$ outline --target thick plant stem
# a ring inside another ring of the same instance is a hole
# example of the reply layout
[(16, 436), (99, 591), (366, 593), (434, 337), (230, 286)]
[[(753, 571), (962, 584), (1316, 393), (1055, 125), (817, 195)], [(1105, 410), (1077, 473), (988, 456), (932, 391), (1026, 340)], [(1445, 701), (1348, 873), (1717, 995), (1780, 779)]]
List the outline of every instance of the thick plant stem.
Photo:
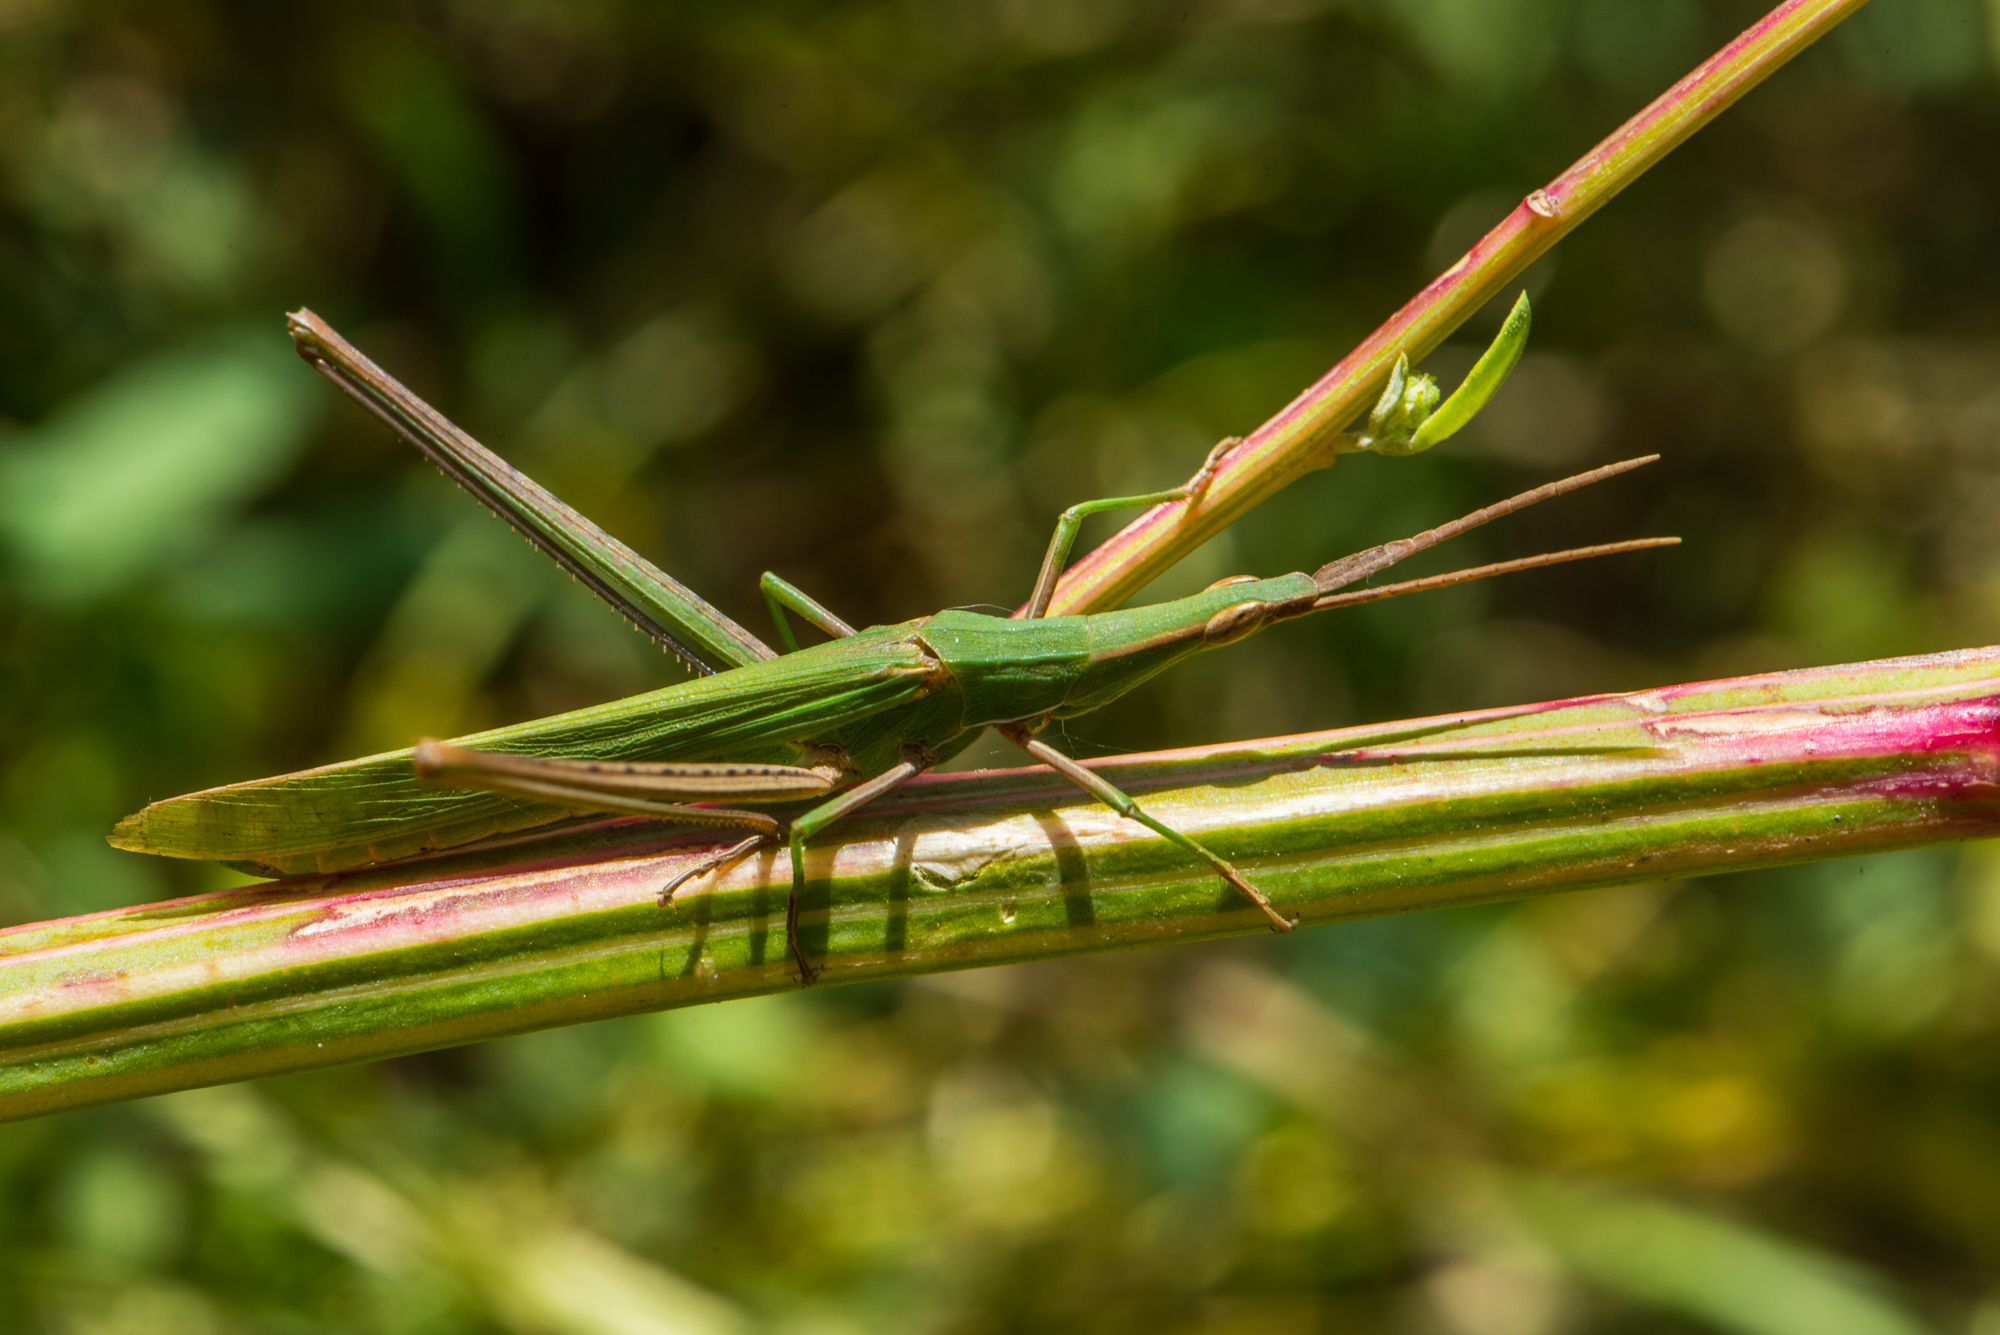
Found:
[(1189, 502), (1156, 505), (1072, 567), (1058, 586), (1051, 612), (1057, 616), (1117, 607), (1172, 564), (1307, 471), (1326, 466), (1342, 448), (1341, 431), (1378, 397), (1399, 353), (1419, 361), (1568, 233), (1716, 116), (1854, 11), (1867, 0), (1786, 0), (1541, 189), (1534, 191), (1502, 222), (1297, 399), (1205, 469), (1206, 482)]
[[(1667, 879), (2000, 834), (2000, 647), (1522, 707), (1102, 762), (1096, 767), (1155, 815), (1228, 857), (1285, 913), (1306, 925), (1616, 883)], [(765, 855), (661, 905), (659, 890), (710, 849), (659, 825), (629, 819), (364, 873), (306, 878), (0, 932), (0, 1117), (17, 1117), (213, 1083), (401, 1054), (589, 1019), (797, 988), (785, 946), (786, 862)], [(1201, 863), (1040, 768), (925, 777), (815, 842), (800, 937), (829, 984), (1268, 930), (1263, 915)]]

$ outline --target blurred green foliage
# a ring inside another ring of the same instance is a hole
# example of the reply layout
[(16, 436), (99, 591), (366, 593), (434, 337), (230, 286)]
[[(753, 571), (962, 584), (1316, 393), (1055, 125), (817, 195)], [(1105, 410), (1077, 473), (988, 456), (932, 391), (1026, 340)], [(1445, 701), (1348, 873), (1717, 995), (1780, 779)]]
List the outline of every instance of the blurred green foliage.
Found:
[[(649, 5), (602, 0), (255, 5), (221, 0), (0, 0), (0, 907), (20, 921), (214, 888), (225, 874), (113, 853), (102, 834), (147, 799), (607, 699), (674, 679), (673, 667), (287, 356), (280, 311), (310, 303), (464, 424), (749, 624), (757, 571), (774, 567), (859, 623), (1023, 598), (1054, 512), (1079, 498), (1173, 485), (1214, 442), (1277, 409), (1516, 202), (1760, 12), (1734, 0), (941, 0)], [(1978, 847), (1428, 915), (1243, 942), (736, 1003), (0, 1128), (0, 1280), (10, 1329), (58, 1332), (1132, 1330), (1243, 1332), (2000, 1332), (2000, 852)], [(1161, 581), (1160, 590), (1316, 565), (1576, 466), (1661, 449), (1656, 474), (1465, 539), (1459, 563), (1656, 531), (1687, 537), (1676, 553), (1548, 572), (1294, 626), (1197, 663), (1079, 729), (1079, 752), (1191, 743), (2000, 639), (1999, 5), (1978, 0), (1878, 0), (1538, 265), (1535, 346), (1490, 413), (1433, 457), (1349, 460), (1292, 488)], [(1505, 303), (1431, 366), (1460, 373)]]

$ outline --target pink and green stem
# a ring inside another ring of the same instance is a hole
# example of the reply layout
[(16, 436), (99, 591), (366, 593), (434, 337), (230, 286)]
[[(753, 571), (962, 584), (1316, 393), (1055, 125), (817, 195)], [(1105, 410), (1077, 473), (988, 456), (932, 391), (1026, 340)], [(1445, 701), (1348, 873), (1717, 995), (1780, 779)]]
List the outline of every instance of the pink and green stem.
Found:
[[(1285, 912), (1307, 925), (1628, 882), (1687, 877), (2000, 834), (2000, 648), (1684, 686), (1123, 759), (1093, 765), (1156, 815), (1228, 856)], [(579, 1021), (798, 987), (783, 931), (789, 875), (783, 855), (759, 858), (663, 907), (658, 891), (710, 850), (696, 838), (632, 819), (364, 873), (308, 878), (0, 932), (0, 1117), (19, 1117), (211, 1083), (403, 1054)], [(1041, 768), (922, 778), (825, 835), (811, 849), (801, 937), (830, 984), (1269, 931), (1263, 916), (1200, 863)]]

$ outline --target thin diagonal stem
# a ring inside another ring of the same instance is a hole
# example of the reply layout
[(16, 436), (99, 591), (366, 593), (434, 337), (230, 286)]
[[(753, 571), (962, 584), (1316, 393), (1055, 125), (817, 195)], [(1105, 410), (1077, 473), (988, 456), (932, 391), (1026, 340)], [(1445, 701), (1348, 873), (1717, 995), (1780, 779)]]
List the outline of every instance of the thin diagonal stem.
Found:
[(1340, 450), (1342, 429), (1376, 400), (1399, 354), (1420, 360), (1573, 229), (1751, 89), (1860, 7), (1867, 0), (1786, 0), (1540, 190), (1534, 191), (1503, 221), (1324, 376), (1222, 458), (1210, 460), (1206, 485), (1188, 501), (1157, 505), (1074, 565), (1063, 577), (1050, 610), (1055, 616), (1098, 611), (1117, 606), (1188, 553), (1299, 476), (1329, 463)]

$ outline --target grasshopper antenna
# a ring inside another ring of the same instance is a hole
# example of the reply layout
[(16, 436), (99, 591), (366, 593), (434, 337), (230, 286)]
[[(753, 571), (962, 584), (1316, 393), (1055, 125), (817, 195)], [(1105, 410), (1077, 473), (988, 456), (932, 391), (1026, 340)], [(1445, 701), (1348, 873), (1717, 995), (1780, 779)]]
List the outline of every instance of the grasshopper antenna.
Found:
[(1340, 594), (1332, 594), (1316, 599), (1310, 610), (1319, 611), (1371, 602), (1406, 594), (1441, 588), (1486, 578), (1575, 561), (1653, 548), (1680, 545), (1679, 537), (1655, 537), (1565, 550)]
[[(1377, 546), (1334, 561), (1316, 571), (1313, 577), (1323, 597), (1314, 608), (1333, 606), (1323, 596), (1420, 552), (1489, 522), (1546, 500), (1652, 463), (1661, 456), (1654, 454), (1616, 463), (1544, 485), (1413, 536)], [(1567, 559), (1581, 559), (1581, 554), (1600, 555), (1630, 549), (1629, 543), (1577, 550), (1580, 555), (1552, 554)], [(1474, 578), (1502, 572), (1498, 566), (1481, 569), (1485, 574), (1467, 576)], [(1673, 540), (1644, 540), (1638, 545), (1665, 545)], [(1552, 558), (1528, 558), (1542, 564), (1556, 563)], [(1531, 568), (1507, 563), (1508, 569)]]

